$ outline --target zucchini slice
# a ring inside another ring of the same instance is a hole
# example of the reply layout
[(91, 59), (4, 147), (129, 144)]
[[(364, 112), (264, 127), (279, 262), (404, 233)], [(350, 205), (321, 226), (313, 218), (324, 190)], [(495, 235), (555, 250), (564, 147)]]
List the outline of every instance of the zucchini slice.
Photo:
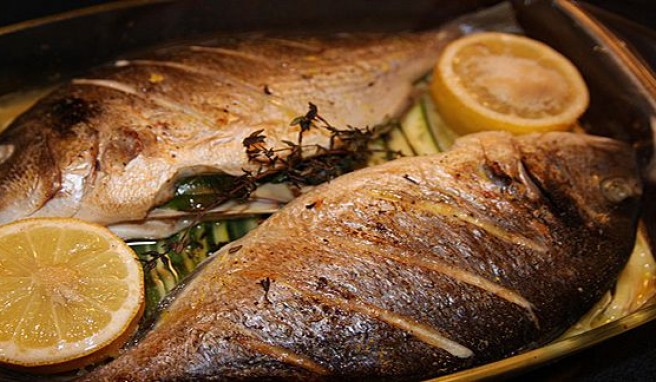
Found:
[[(165, 239), (133, 241), (128, 243), (138, 256), (144, 265), (146, 292), (146, 305), (144, 315), (146, 320), (153, 316), (160, 301), (183, 279), (188, 275), (201, 263), (226, 244), (240, 238), (259, 225), (261, 219), (254, 217), (216, 221), (214, 222), (200, 223)], [(185, 243), (183, 247), (179, 249), (179, 243)]]
[(404, 134), (417, 156), (434, 154), (440, 152), (439, 147), (428, 124), (424, 109), (423, 103), (420, 101), (413, 106), (405, 117), (401, 120), (401, 128)]
[(447, 150), (451, 147), (458, 136), (451, 128), (447, 126), (443, 119), (438, 113), (430, 96), (424, 96), (421, 100), (424, 115), (435, 142), (437, 144), (438, 150), (442, 152)]

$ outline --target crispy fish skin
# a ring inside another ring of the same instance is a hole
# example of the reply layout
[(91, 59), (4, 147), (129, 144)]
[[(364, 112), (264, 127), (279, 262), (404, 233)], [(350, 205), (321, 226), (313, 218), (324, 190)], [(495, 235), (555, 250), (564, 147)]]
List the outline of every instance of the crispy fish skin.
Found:
[(641, 187), (631, 147), (610, 139), (565, 133), (548, 133), (514, 137), (505, 133), (482, 133), (460, 139), (450, 152), (428, 157), (405, 158), (345, 175), (295, 200), (242, 239), (219, 251), (163, 309), (159, 323), (138, 342), (115, 360), (83, 377), (83, 381), (180, 381), (278, 379), (301, 380), (383, 380), (416, 379), (442, 374), (498, 359), (548, 342), (569, 326), (607, 290), (632, 251)]
[[(447, 31), (388, 35), (362, 34), (290, 39), (258, 36), (224, 40), (204, 45), (191, 45), (168, 48), (141, 59), (118, 61), (113, 67), (100, 69), (77, 78), (48, 96), (20, 118), (0, 137), (0, 224), (28, 216), (72, 216), (104, 224), (144, 219), (150, 209), (170, 198), (175, 178), (200, 172), (220, 172), (237, 175), (256, 166), (248, 161), (241, 141), (252, 132), (263, 129), (270, 147), (284, 147), (282, 140), (296, 141), (299, 126), (290, 127), (290, 120), (306, 113), (309, 101), (318, 105), (321, 115), (336, 126), (372, 127), (398, 115), (409, 103), (413, 82), (430, 70), (447, 38)], [(315, 131), (305, 135), (304, 143), (328, 146), (329, 134)]]

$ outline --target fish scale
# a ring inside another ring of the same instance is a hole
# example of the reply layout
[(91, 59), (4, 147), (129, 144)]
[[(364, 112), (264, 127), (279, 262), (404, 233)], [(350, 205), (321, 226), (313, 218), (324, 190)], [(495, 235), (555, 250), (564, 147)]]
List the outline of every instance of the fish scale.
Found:
[[(508, 133), (492, 132), (461, 137), (450, 151), (432, 156), (405, 158), (346, 174), (297, 198), (244, 237), (222, 248), (180, 289), (166, 299), (159, 322), (120, 357), (84, 376), (81, 381), (178, 381), (285, 378), (291, 380), (390, 379), (421, 379), (496, 360), (549, 342), (569, 327), (607, 291), (631, 253), (638, 215), (641, 187), (633, 151), (627, 144), (605, 138), (558, 132), (514, 137)], [(425, 205), (445, 187), (456, 187), (461, 191), (435, 203), (448, 204), (454, 215)], [(608, 196), (607, 179), (617, 182), (622, 192)], [(535, 207), (543, 208), (540, 226), (533, 225)], [(479, 169), (497, 163), (494, 176)], [(539, 247), (516, 237), (539, 239)], [(516, 186), (512, 195), (507, 194), (510, 185)]]
[[(218, 40), (211, 43), (171, 47), (85, 73), (56, 89), (19, 118), (0, 135), (0, 146), (16, 148), (0, 165), (0, 224), (31, 216), (71, 216), (107, 225), (145, 219), (153, 208), (165, 202), (172, 193), (171, 186), (179, 176), (211, 172), (239, 175), (257, 165), (249, 162), (241, 141), (254, 131), (263, 129), (269, 146), (276, 148), (285, 147), (283, 140), (295, 141), (299, 127), (289, 125), (292, 118), (305, 114), (309, 101), (319, 106), (321, 115), (336, 126), (372, 127), (400, 115), (410, 102), (414, 82), (432, 68), (442, 47), (451, 37), (443, 32), (389, 34), (360, 34), (289, 39), (255, 36)], [(329, 146), (329, 134), (316, 129), (304, 135), (304, 144)], [(48, 155), (34, 156), (33, 148), (46, 144)]]

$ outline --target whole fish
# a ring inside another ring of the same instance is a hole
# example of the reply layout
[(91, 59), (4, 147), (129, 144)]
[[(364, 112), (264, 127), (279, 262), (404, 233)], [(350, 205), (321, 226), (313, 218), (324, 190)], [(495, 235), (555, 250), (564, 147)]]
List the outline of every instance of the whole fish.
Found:
[[(283, 140), (296, 141), (299, 127), (289, 125), (293, 118), (306, 113), (309, 101), (316, 104), (324, 117), (336, 126), (372, 127), (400, 114), (411, 100), (412, 83), (431, 69), (447, 36), (447, 32), (336, 35), (323, 37), (289, 38), (255, 36), (218, 40), (208, 44), (170, 47), (138, 59), (120, 60), (111, 67), (98, 69), (71, 81), (52, 93), (15, 121), (0, 137), (0, 224), (29, 216), (70, 216), (105, 224), (145, 219), (150, 210), (172, 198), (174, 181), (181, 177), (207, 172), (241, 175), (244, 169), (254, 169), (242, 145), (243, 139), (255, 131), (264, 130), (267, 147), (286, 147)], [(304, 135), (304, 144), (328, 146), (329, 133), (314, 131)]]
[(632, 148), (623, 143), (605, 138), (559, 132), (515, 137), (505, 133), (482, 133), (460, 139), (451, 151), (433, 156), (406, 158), (347, 174), (296, 199), (242, 239), (223, 248), (165, 305), (158, 323), (141, 340), (115, 360), (81, 378), (85, 381), (181, 381), (262, 379), (321, 380), (344, 379), (417, 379), (446, 373), (496, 360), (548, 342), (577, 320), (607, 290), (628, 257), (633, 246), (641, 188)]

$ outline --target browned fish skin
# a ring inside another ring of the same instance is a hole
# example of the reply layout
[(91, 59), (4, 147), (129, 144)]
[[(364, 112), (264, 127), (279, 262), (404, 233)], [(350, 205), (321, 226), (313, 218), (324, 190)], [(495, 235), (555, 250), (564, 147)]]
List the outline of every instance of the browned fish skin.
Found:
[(452, 151), (442, 155), (403, 159), (343, 176), (297, 199), (244, 238), (219, 252), (165, 309), (157, 326), (116, 360), (81, 379), (88, 381), (181, 381), (255, 379), (416, 379), (442, 374), (508, 356), (523, 349), (543, 344), (566, 329), (605, 292), (623, 265), (632, 248), (641, 189), (632, 151), (626, 144), (607, 139), (560, 132), (516, 137), (504, 133), (484, 133), (461, 139)]
[[(141, 59), (117, 61), (116, 65), (80, 76), (47, 97), (20, 118), (0, 136), (0, 152), (12, 154), (0, 156), (0, 224), (28, 216), (73, 216), (105, 224), (143, 219), (150, 209), (166, 200), (176, 177), (210, 171), (241, 175), (244, 168), (253, 168), (242, 146), (243, 138), (256, 130), (263, 129), (270, 147), (282, 147), (281, 140), (295, 140), (299, 128), (288, 125), (293, 118), (306, 112), (309, 101), (315, 103), (324, 117), (336, 126), (374, 126), (400, 113), (409, 104), (413, 81), (430, 70), (446, 38), (445, 32), (388, 35), (370, 34), (287, 39), (261, 36), (222, 40), (211, 44), (168, 48)], [(328, 145), (328, 134), (314, 131), (306, 135), (304, 143)]]

